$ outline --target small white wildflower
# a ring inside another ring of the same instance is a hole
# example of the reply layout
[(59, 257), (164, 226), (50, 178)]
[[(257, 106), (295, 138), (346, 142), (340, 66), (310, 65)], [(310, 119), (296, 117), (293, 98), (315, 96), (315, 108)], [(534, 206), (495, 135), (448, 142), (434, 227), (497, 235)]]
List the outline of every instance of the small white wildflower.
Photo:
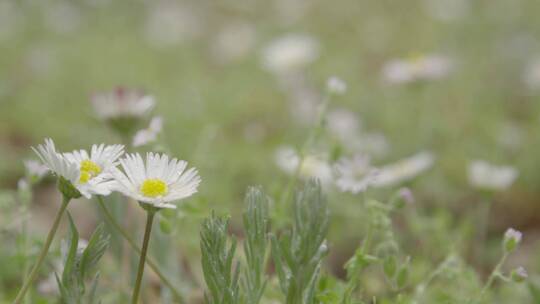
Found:
[(387, 155), (390, 149), (390, 145), (384, 134), (377, 132), (362, 132), (355, 137), (357, 138), (351, 137), (345, 140), (344, 140), (343, 144), (351, 150), (356, 151), (370, 155), (374, 157), (381, 158)]
[(436, 80), (446, 77), (451, 72), (453, 65), (449, 58), (441, 55), (428, 55), (412, 59), (396, 59), (389, 62), (383, 67), (382, 75), (385, 82), (389, 84), (403, 84), (420, 81)]
[(467, 0), (424, 0), (425, 6), (428, 13), (434, 19), (446, 22), (452, 22), (460, 19), (467, 15), (470, 10), (471, 3)]
[[(332, 181), (333, 175), (331, 166), (322, 157), (314, 155), (305, 156), (300, 169), (300, 177), (305, 179), (313, 177), (318, 178), (323, 185), (327, 185)], [(275, 159), (276, 163), (283, 171), (293, 175), (300, 163), (300, 157), (292, 147), (281, 147), (276, 150)]]
[(211, 47), (211, 52), (216, 60), (221, 63), (229, 63), (241, 59), (250, 53), (255, 46), (256, 38), (256, 34), (254, 26), (248, 23), (239, 22), (235, 22), (222, 27), (215, 38)]
[(132, 145), (135, 147), (143, 146), (155, 141), (162, 130), (163, 122), (162, 117), (158, 116), (153, 118), (152, 119), (148, 128), (140, 130), (136, 133), (133, 139)]
[(536, 92), (540, 91), (540, 57), (534, 59), (529, 62), (525, 69), (523, 76), (523, 81), (527, 87), (530, 91)]
[(381, 187), (392, 186), (414, 178), (425, 171), (432, 167), (435, 160), (435, 158), (433, 154), (429, 152), (421, 152), (392, 164), (383, 166), (380, 170), (373, 184), (376, 187)]
[(504, 250), (507, 252), (511, 252), (515, 250), (521, 241), (522, 239), (522, 233), (519, 231), (512, 228), (508, 228), (504, 234), (503, 243)]
[(344, 192), (349, 192), (355, 194), (365, 191), (373, 182), (379, 171), (371, 166), (369, 156), (358, 154), (350, 158), (343, 158), (334, 165), (334, 169), (336, 177), (335, 183), (340, 190)]
[(309, 36), (298, 34), (289, 34), (272, 41), (264, 50), (262, 56), (263, 66), (270, 71), (280, 74), (300, 70), (304, 68), (317, 59), (319, 55), (318, 44), (315, 39)]
[(148, 114), (155, 107), (155, 101), (153, 97), (145, 94), (140, 90), (119, 87), (109, 92), (96, 93), (91, 98), (91, 102), (98, 116), (103, 119), (128, 118), (139, 118)]
[(31, 190), (30, 189), (30, 185), (26, 179), (22, 178), (18, 180), (17, 185), (17, 189), (19, 192), (23, 192)]
[(478, 160), (470, 162), (468, 169), (468, 173), (469, 183), (474, 187), (486, 190), (504, 190), (509, 188), (517, 178), (518, 174), (516, 169), (510, 166), (496, 166), (482, 160)]
[(344, 109), (334, 109), (336, 110), (329, 111), (326, 117), (327, 128), (331, 134), (344, 142), (350, 141), (359, 135), (361, 127), (361, 122), (357, 114), (351, 111)]
[(92, 146), (89, 154), (86, 150), (76, 150), (72, 152), (63, 154), (66, 160), (76, 165), (79, 172), (79, 176), (77, 180), (71, 181), (74, 185), (85, 197), (90, 198), (92, 194), (103, 195), (107, 195), (111, 193), (114, 182), (112, 178), (111, 170), (116, 166), (118, 158), (124, 153), (124, 145), (108, 145), (102, 144)]
[(146, 164), (140, 154), (130, 154), (120, 160), (123, 172), (114, 167), (113, 175), (117, 183), (117, 191), (142, 203), (149, 204), (157, 208), (177, 208), (174, 204), (169, 203), (189, 197), (196, 192), (201, 180), (195, 168), (191, 168), (187, 170), (187, 162), (161, 154), (148, 153), (146, 157)]
[(45, 176), (48, 172), (49, 170), (47, 166), (40, 162), (35, 160), (25, 160), (24, 163), (26, 174), (28, 177), (35, 181), (39, 180)]
[(191, 6), (185, 3), (176, 1), (156, 1), (149, 11), (144, 24), (143, 33), (148, 43), (157, 48), (165, 48), (174, 46), (193, 39), (198, 36), (204, 25), (200, 20), (203, 20), (198, 12)]
[(335, 76), (331, 76), (327, 81), (327, 89), (330, 93), (340, 95), (344, 94), (347, 90), (347, 84), (341, 79)]

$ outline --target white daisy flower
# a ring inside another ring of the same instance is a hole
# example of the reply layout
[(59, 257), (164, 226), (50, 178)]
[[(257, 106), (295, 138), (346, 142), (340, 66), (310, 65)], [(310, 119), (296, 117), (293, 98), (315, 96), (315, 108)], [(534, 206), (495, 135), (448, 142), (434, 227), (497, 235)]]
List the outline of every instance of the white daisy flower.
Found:
[(114, 167), (113, 175), (118, 184), (116, 190), (142, 203), (146, 203), (158, 208), (176, 208), (175, 204), (170, 204), (170, 202), (177, 201), (188, 197), (197, 192), (201, 179), (196, 169), (192, 168), (186, 170), (188, 162), (174, 158), (170, 159), (168, 155), (162, 154), (147, 153), (145, 164), (140, 154), (130, 154), (120, 160), (124, 172)]
[(29, 159), (24, 161), (24, 165), (27, 176), (28, 176), (33, 180), (37, 181), (39, 180), (46, 175), (49, 170), (47, 166), (46, 166), (42, 163), (38, 161)]
[(77, 180), (72, 182), (75, 186), (85, 197), (90, 198), (92, 194), (102, 195), (106, 195), (110, 194), (115, 183), (112, 177), (111, 171), (117, 164), (117, 160), (124, 152), (124, 145), (109, 145), (101, 144), (92, 146), (89, 154), (86, 150), (76, 150), (70, 153), (63, 154), (66, 160), (76, 165), (79, 172), (79, 176)]
[[(332, 180), (332, 169), (329, 163), (322, 156), (310, 154), (305, 156), (299, 173), (301, 178), (308, 179), (313, 177), (319, 179), (322, 185), (328, 185)], [(281, 147), (276, 150), (275, 157), (275, 161), (280, 169), (289, 174), (294, 174), (300, 163), (300, 157), (292, 147)]]
[(510, 166), (497, 166), (482, 160), (477, 160), (470, 163), (468, 169), (468, 175), (469, 183), (474, 187), (486, 190), (504, 190), (510, 187), (517, 177), (518, 173), (516, 169)]
[(264, 50), (262, 56), (262, 65), (267, 69), (278, 74), (301, 70), (318, 58), (319, 54), (319, 47), (317, 41), (310, 36), (298, 34), (289, 34), (272, 41)]
[(133, 89), (127, 89), (122, 87), (118, 87), (112, 91), (99, 93), (94, 94), (91, 98), (91, 102), (98, 116), (102, 119), (127, 118), (131, 117), (138, 118), (142, 117), (149, 113), (155, 106), (155, 101), (152, 96), (144, 94), (142, 91)]
[(335, 184), (341, 191), (356, 194), (365, 191), (373, 182), (378, 174), (378, 170), (371, 166), (369, 157), (362, 154), (358, 154), (350, 158), (342, 158), (334, 167), (336, 178)]
[(435, 160), (435, 158), (433, 154), (429, 152), (421, 152), (392, 164), (383, 166), (380, 170), (378, 175), (373, 183), (373, 187), (379, 187), (392, 186), (414, 178), (432, 167)]
[(132, 143), (133, 147), (137, 147), (141, 146), (146, 145), (156, 140), (158, 135), (162, 130), (163, 120), (159, 115), (151, 120), (148, 128), (144, 129), (138, 131), (133, 138), (133, 142)]
[[(61, 154), (57, 152), (53, 141), (49, 138), (47, 138), (44, 145), (40, 145), (36, 148), (32, 147), (32, 148), (42, 161), (49, 170), (59, 177), (61, 177), (70, 182), (74, 186), (78, 182), (79, 176), (79, 170), (77, 165), (69, 161)], [(74, 197), (76, 196), (76, 193), (70, 193), (75, 194)]]
[(447, 57), (440, 55), (427, 55), (411, 59), (396, 59), (389, 62), (383, 67), (382, 76), (385, 83), (392, 84), (403, 84), (420, 81), (425, 81), (441, 79), (447, 76), (451, 71), (453, 67), (452, 61)]

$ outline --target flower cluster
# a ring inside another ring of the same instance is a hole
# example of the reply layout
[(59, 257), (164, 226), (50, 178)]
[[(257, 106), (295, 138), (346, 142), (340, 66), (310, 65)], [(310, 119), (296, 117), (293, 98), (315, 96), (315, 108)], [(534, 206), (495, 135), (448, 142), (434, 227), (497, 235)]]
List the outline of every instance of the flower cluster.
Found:
[[(47, 168), (59, 177), (63, 183), (61, 189), (63, 194), (71, 198), (75, 198), (81, 195), (89, 199), (93, 195), (109, 195), (112, 191), (117, 191), (142, 203), (150, 204), (158, 208), (176, 208), (171, 202), (185, 198), (195, 193), (200, 182), (200, 178), (195, 168), (187, 169), (187, 162), (161, 154), (147, 153), (146, 164), (140, 154), (131, 154), (121, 158), (124, 153), (124, 145), (109, 145), (101, 144), (92, 146), (90, 152), (83, 150), (76, 150), (72, 152), (64, 153), (57, 152), (54, 142), (50, 139), (46, 139), (45, 143), (34, 149)], [(117, 168), (117, 164), (121, 164), (123, 171)]]

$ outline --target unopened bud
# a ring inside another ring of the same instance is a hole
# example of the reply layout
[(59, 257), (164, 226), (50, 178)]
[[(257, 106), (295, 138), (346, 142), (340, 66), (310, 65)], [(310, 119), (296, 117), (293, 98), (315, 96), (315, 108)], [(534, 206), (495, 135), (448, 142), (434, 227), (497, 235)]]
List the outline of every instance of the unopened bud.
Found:
[(512, 271), (511, 273), (511, 277), (514, 282), (518, 282), (519, 283), (525, 281), (528, 277), (528, 275), (525, 269), (526, 268), (524, 268), (520, 266)]
[(517, 247), (521, 241), (522, 237), (522, 233), (512, 228), (510, 228), (504, 233), (503, 246), (505, 252), (509, 253), (514, 251)]

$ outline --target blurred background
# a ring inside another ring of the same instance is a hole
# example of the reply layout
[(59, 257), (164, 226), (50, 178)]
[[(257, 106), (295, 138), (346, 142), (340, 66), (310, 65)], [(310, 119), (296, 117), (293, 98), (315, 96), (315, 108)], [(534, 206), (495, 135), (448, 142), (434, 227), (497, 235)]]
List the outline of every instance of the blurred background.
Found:
[[(444, 256), (457, 233), (469, 250), (475, 251), (475, 222), (478, 218), (478, 205), (488, 200), (491, 205), (488, 229), (488, 243), (481, 263), (471, 255), (466, 259), (481, 273), (489, 271), (498, 254), (499, 238), (509, 225), (525, 232), (524, 247), (514, 264), (525, 264), (532, 272), (540, 267), (539, 231), (540, 137), (540, 1), (530, 0), (455, 0), (361, 1), (283, 0), (261, 1), (111, 1), (107, 0), (53, 1), (0, 1), (0, 185), (7, 195), (17, 187), (18, 180), (25, 174), (24, 159), (36, 159), (30, 148), (42, 142), (45, 137), (52, 137), (62, 151), (89, 147), (94, 143), (125, 142), (97, 117), (90, 101), (93, 93), (113, 90), (118, 86), (142, 89), (157, 100), (152, 115), (163, 117), (163, 130), (155, 142), (129, 151), (165, 150), (197, 167), (203, 180), (199, 192), (176, 213), (178, 240), (188, 277), (199, 275), (198, 223), (214, 209), (232, 215), (233, 231), (240, 221), (245, 189), (250, 185), (260, 185), (277, 201), (289, 182), (290, 171), (283, 155), (300, 148), (314, 125), (331, 76), (339, 77), (347, 86), (345, 94), (333, 94), (324, 120), (325, 132), (308, 153), (316, 158), (315, 168), (304, 173), (324, 178), (328, 170), (320, 166), (360, 152), (368, 155), (375, 167), (384, 167), (420, 153), (429, 153), (430, 163), (420, 176), (370, 190), (364, 195), (386, 201), (399, 186), (411, 187), (415, 198), (413, 223), (398, 219), (398, 230), (408, 235), (406, 250), (427, 254), (425, 265)], [(362, 212), (356, 207), (363, 196), (340, 193), (331, 185), (327, 187), (332, 219), (328, 271), (343, 277), (343, 263), (351, 256), (362, 237)], [(478, 160), (512, 168), (518, 175), (511, 186), (485, 191), (471, 180), (471, 163)], [(53, 179), (39, 184), (33, 199), (31, 228), (40, 240), (57, 207)], [(82, 235), (88, 235), (98, 218), (86, 212), (95, 208), (82, 200), (71, 205)], [(0, 291), (17, 285), (16, 268), (4, 267)], [(13, 257), (6, 248), (0, 250), (1, 259), (9, 263)], [(429, 233), (430, 241), (419, 241)], [(2, 217), (2, 226), (11, 221)]]

